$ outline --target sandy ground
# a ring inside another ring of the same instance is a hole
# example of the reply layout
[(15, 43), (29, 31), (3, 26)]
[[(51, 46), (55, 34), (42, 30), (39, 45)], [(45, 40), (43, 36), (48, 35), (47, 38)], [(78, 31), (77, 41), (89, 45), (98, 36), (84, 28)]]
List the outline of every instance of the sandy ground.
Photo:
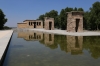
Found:
[(59, 29), (51, 30), (39, 29), (27, 29), (29, 30), (42, 32), (47, 33), (51, 33), (63, 35), (67, 35), (78, 36), (100, 36), (100, 32), (95, 31), (94, 33), (94, 31), (90, 31), (78, 32), (68, 32), (65, 30), (57, 30)]

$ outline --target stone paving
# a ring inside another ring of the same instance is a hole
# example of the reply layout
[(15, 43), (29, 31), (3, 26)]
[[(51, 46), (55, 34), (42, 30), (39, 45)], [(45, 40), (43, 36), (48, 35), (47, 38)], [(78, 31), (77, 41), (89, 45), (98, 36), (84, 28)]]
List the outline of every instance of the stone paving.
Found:
[(0, 30), (0, 61), (6, 49), (10, 39), (13, 32), (13, 30)]
[(78, 32), (68, 32), (65, 30), (57, 30), (59, 29), (51, 30), (39, 29), (27, 29), (29, 30), (38, 31), (46, 33), (50, 33), (62, 35), (66, 35), (79, 36), (100, 36), (100, 32), (94, 31), (96, 32), (90, 31)]

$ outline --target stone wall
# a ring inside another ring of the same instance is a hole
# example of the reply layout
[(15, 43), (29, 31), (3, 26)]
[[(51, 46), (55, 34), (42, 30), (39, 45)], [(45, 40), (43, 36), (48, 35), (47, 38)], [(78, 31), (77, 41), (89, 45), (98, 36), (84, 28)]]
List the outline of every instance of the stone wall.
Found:
[[(29, 29), (30, 28), (34, 28), (35, 24), (34, 26), (34, 21), (36, 24), (36, 28), (43, 28), (43, 21), (41, 20), (32, 20), (30, 21), (29, 19), (28, 21), (26, 21)], [(30, 23), (30, 24), (29, 25), (29, 23)]]
[[(54, 18), (45, 17), (44, 23), (44, 27), (46, 30), (54, 30)], [(49, 24), (51, 21), (52, 25), (51, 23), (51, 29), (49, 28)]]
[(17, 28), (27, 28), (27, 23), (17, 23)]
[[(41, 20), (26, 20), (24, 21), (22, 22), (24, 23), (18, 23), (18, 26), (16, 27), (21, 28), (25, 28), (23, 27), (28, 28), (43, 28), (43, 21)], [(35, 21), (36, 24), (34, 24)], [(36, 27), (33, 26), (36, 25)]]
[[(74, 11), (70, 12), (66, 12), (68, 13), (67, 17), (68, 15), (67, 20), (67, 32), (83, 32), (83, 12), (77, 11)], [(75, 21), (80, 20), (77, 22)], [(78, 24), (78, 22), (79, 22), (79, 23)]]

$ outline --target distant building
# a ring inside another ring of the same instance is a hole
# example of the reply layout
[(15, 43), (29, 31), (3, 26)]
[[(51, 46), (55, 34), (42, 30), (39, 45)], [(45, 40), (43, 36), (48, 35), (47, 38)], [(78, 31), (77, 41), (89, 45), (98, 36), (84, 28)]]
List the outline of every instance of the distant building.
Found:
[[(66, 28), (67, 26), (67, 32), (83, 32), (83, 11), (70, 11), (72, 12), (67, 12), (67, 23)], [(23, 21), (23, 23), (17, 23), (17, 28), (43, 28), (43, 21), (41, 20), (27, 20)], [(44, 17), (44, 29), (49, 30), (54, 30), (54, 18), (48, 17)]]
[[(17, 28), (43, 28), (43, 21), (41, 20), (27, 20), (23, 21), (23, 23), (17, 23)], [(54, 18), (46, 17), (44, 19), (44, 29), (49, 30), (54, 30)]]
[(67, 14), (68, 17), (67, 18), (67, 32), (83, 32), (83, 11), (70, 11), (72, 12), (67, 12), (68, 16)]
[(17, 23), (17, 28), (43, 28), (43, 21), (41, 20), (27, 20), (23, 21), (23, 23)]
[(44, 23), (44, 28), (47, 30), (54, 30), (54, 18), (46, 17), (45, 16)]

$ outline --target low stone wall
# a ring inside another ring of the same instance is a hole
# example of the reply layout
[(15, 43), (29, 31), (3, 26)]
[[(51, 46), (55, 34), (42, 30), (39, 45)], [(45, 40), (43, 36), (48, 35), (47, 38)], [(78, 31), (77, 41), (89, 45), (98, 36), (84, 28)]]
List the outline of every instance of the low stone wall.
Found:
[(27, 23), (17, 23), (17, 28), (27, 28)]

